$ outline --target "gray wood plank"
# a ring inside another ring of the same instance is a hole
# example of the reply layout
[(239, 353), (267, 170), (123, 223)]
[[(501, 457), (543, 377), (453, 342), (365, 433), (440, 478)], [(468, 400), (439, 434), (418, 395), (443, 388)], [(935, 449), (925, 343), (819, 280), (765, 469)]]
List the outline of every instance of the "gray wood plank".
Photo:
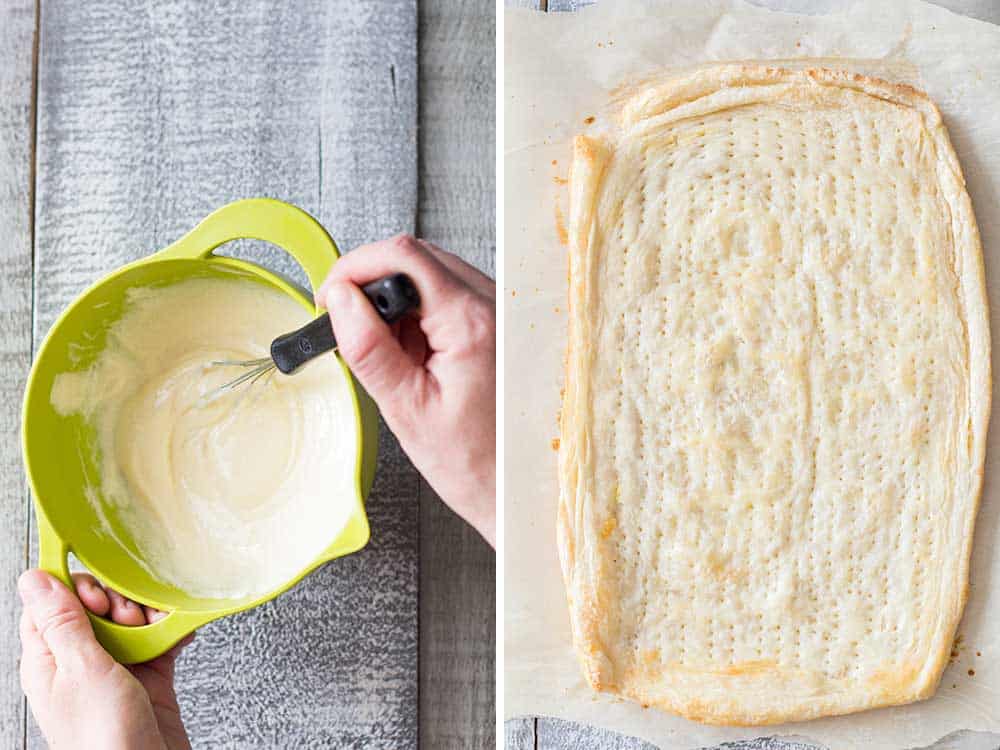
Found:
[[(42, 9), (39, 84), (36, 341), (42, 337), (56, 314), (89, 282), (122, 263), (164, 246), (217, 206), (242, 196), (269, 195), (294, 202), (320, 218), (343, 247), (413, 227), (416, 201), (416, 10), (414, 0), (275, 3), (206, 4), (196, 0), (92, 3), (47, 0)], [(387, 431), (382, 438), (379, 474), (370, 504), (374, 540), (364, 552), (328, 565), (275, 602), (206, 627), (180, 661), (178, 683), (183, 713), (196, 747), (414, 747), (417, 739), (417, 476)], [(286, 272), (293, 267), (279, 252), (248, 243), (240, 250)], [(28, 746), (43, 746), (34, 734)]]
[(422, 235), (464, 258), (488, 275), (494, 276), (495, 246), (495, 138), (495, 38), (496, 30), (495, 7), (489, 0), (478, 0), (458, 6), (446, 0), (422, 0), (420, 8), (420, 196), (419, 229)]
[(16, 592), (16, 578), (26, 566), (27, 495), (21, 461), (19, 433), (21, 399), (31, 355), (32, 196), (34, 111), (34, 58), (36, 8), (34, 0), (17, 0), (0, 5), (0, 238), (0, 263), (3, 269), (0, 279), (0, 386), (0, 478), (2, 482), (0, 544), (0, 616), (0, 747), (13, 748), (22, 745), (25, 729), (25, 708), (19, 684), (17, 623), (20, 613)]
[(505, 743), (506, 750), (537, 750), (535, 728), (536, 720), (532, 718), (517, 718), (504, 721)]
[[(420, 5), (420, 189), (418, 233), (487, 272), (493, 275), (495, 245), (495, 6), (488, 0), (456, 4), (450, 0), (423, 0)], [(420, 746), (448, 750), (495, 747), (495, 554), (488, 544), (439, 500), (426, 482), (422, 482), (420, 509)]]
[(420, 746), (453, 750), (496, 747), (495, 664), (496, 660), (495, 599), (495, 553), (479, 534), (446, 507), (425, 482), (421, 482), (420, 517), (421, 552), (420, 605)]

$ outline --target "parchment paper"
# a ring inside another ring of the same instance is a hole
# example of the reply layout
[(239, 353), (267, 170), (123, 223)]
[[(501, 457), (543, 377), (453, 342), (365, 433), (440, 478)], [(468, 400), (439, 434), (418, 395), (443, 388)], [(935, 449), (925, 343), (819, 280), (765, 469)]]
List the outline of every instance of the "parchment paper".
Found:
[[(570, 137), (589, 128), (584, 119), (600, 113), (616, 86), (666, 67), (688, 67), (706, 62), (750, 59), (849, 58), (824, 62), (914, 84), (926, 90), (942, 110), (972, 195), (984, 246), (993, 332), (1000, 329), (1000, 28), (918, 2), (860, 2), (829, 16), (771, 12), (737, 0), (658, 3), (609, 1), (573, 14), (544, 14), (508, 8), (505, 23), (505, 454), (505, 716), (546, 715), (602, 726), (674, 748), (689, 748), (766, 735), (802, 736), (834, 748), (906, 749), (927, 745), (958, 729), (1000, 731), (1000, 477), (997, 473), (999, 398), (993, 413), (984, 492), (977, 522), (969, 600), (959, 632), (963, 639), (935, 697), (918, 704), (765, 729), (709, 727), (592, 692), (583, 681), (573, 653), (564, 592), (555, 543), (557, 488), (555, 451), (565, 337), (566, 257), (555, 227), (557, 204), (565, 211), (565, 188), (556, 182), (567, 174)], [(1000, 338), (994, 336), (994, 352), (1000, 351)]]

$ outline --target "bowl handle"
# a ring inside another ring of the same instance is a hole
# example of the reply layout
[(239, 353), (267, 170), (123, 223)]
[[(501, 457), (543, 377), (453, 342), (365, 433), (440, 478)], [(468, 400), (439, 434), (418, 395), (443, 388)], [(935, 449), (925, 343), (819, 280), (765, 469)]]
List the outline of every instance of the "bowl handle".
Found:
[(262, 240), (277, 245), (293, 256), (305, 271), (313, 290), (318, 289), (339, 253), (335, 243), (318, 221), (298, 207), (271, 198), (251, 198), (230, 203), (212, 212), (187, 234), (174, 243), (154, 255), (157, 260), (175, 258), (206, 258), (220, 245), (233, 240), (246, 238)]
[[(148, 661), (164, 653), (187, 635), (214, 617), (211, 613), (174, 611), (153, 624), (138, 627), (124, 626), (87, 612), (96, 637), (103, 647), (120, 663), (131, 664)], [(69, 545), (57, 534), (43, 514), (36, 508), (39, 537), (39, 567), (59, 579), (70, 589), (74, 589), (68, 565)]]

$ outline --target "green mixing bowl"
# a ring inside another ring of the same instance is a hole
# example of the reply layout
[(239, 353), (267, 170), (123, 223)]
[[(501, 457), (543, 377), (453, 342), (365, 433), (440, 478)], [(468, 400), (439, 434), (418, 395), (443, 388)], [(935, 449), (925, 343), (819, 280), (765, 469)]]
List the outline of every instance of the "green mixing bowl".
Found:
[(297, 575), (266, 595), (233, 599), (195, 597), (158, 580), (135, 559), (142, 556), (109, 503), (103, 511), (115, 534), (106, 534), (86, 493), (88, 487), (99, 488), (95, 430), (78, 415), (60, 416), (49, 402), (54, 380), (59, 373), (89, 369), (104, 346), (107, 330), (123, 313), (127, 289), (140, 286), (161, 286), (196, 277), (242, 277), (248, 282), (279, 289), (314, 314), (318, 313), (310, 296), (285, 279), (253, 263), (212, 254), (222, 244), (241, 237), (263, 240), (283, 248), (303, 267), (313, 289), (318, 288), (339, 254), (333, 241), (320, 224), (301, 209), (272, 199), (248, 199), (229, 204), (212, 213), (183, 238), (153, 255), (120, 268), (85, 291), (58, 318), (37, 355), (27, 382), (23, 411), (23, 453), (38, 520), (40, 567), (71, 585), (67, 554), (71, 552), (101, 581), (135, 601), (170, 613), (159, 622), (141, 627), (126, 627), (96, 616), (90, 616), (98, 640), (120, 663), (138, 663), (157, 657), (199, 626), (225, 615), (244, 610), (276, 597), (323, 563), (362, 548), (370, 537), (364, 502), (375, 474), (378, 422), (374, 404), (340, 362), (353, 387), (358, 450), (355, 466), (356, 494), (349, 522), (338, 532), (332, 532), (328, 547)]

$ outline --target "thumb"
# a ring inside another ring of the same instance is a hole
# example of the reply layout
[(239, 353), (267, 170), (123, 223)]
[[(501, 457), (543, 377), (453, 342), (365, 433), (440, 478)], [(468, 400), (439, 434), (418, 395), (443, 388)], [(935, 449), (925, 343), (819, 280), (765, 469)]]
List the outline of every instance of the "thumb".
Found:
[(18, 591), (25, 608), (26, 614), (42, 642), (41, 646), (52, 655), (58, 668), (75, 668), (79, 666), (88, 666), (111, 658), (96, 640), (90, 623), (80, 602), (74, 594), (58, 580), (43, 571), (35, 569), (24, 572), (18, 582)]
[(355, 376), (378, 404), (383, 413), (387, 412), (396, 399), (405, 398), (404, 393), (412, 391), (426, 375), (424, 369), (416, 365), (358, 287), (351, 282), (332, 282), (326, 292), (326, 304), (341, 355)]

